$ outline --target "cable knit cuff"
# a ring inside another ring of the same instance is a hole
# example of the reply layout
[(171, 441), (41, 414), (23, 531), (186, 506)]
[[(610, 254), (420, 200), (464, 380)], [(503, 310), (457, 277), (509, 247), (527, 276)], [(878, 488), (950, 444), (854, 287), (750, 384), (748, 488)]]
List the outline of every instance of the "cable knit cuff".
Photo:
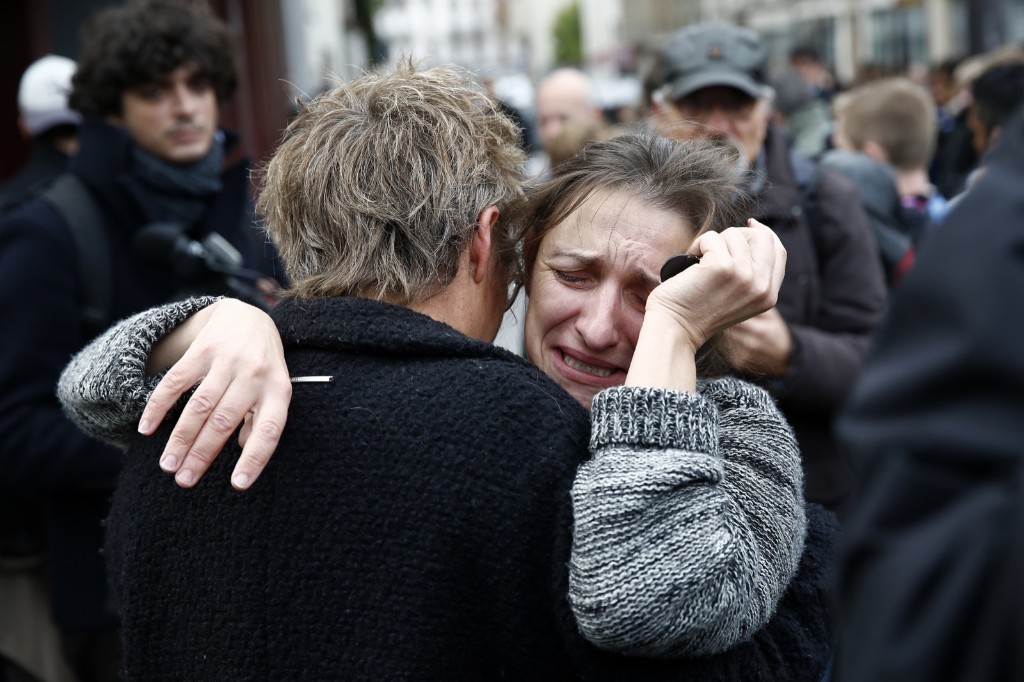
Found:
[(154, 345), (193, 314), (219, 300), (215, 297), (200, 297), (172, 303), (137, 314), (120, 322), (90, 343), (76, 355), (65, 369), (58, 384), (58, 396), (67, 415), (81, 428), (93, 437), (125, 448), (135, 432), (135, 425), (158, 378), (145, 376), (145, 364)]
[(590, 446), (593, 453), (605, 447), (616, 445), (648, 446), (659, 448), (672, 448), (695, 452), (717, 453), (717, 409), (712, 402), (699, 395), (686, 392), (645, 387), (631, 387), (621, 386), (603, 390), (593, 399), (591, 413), (592, 428)]

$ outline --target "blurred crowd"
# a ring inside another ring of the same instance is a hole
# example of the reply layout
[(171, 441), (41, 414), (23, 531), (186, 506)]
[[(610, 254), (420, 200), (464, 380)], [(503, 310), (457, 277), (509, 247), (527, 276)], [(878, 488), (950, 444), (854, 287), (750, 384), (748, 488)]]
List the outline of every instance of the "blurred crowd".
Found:
[[(791, 426), (799, 444), (806, 500), (828, 508), (844, 526), (843, 559), (836, 566), (837, 624), (826, 667), (810, 677), (841, 680), (1012, 679), (1024, 673), (1018, 653), (1024, 601), (1010, 569), (1021, 566), (1024, 537), (1020, 354), (1024, 219), (1016, 204), (1022, 200), (1024, 45), (953, 59), (907, 74), (866, 64), (851, 84), (839, 83), (813, 47), (796, 47), (781, 72), (768, 73), (764, 40), (750, 29), (721, 22), (682, 27), (660, 49), (637, 106), (602, 110), (590, 74), (571, 66), (556, 68), (537, 82), (533, 110), (521, 111), (502, 101), (486, 79), (480, 87), (520, 129), (528, 183), (544, 183), (597, 144), (643, 131), (679, 141), (708, 140), (731, 165), (736, 191), (785, 246), (789, 263), (775, 306), (732, 327), (727, 357), (729, 373), (766, 390)], [(228, 31), (210, 12), (186, 1), (148, 0), (101, 14), (88, 24), (79, 61), (48, 54), (26, 68), (18, 92), (19, 129), (32, 146), (27, 165), (0, 186), (0, 316), (4, 329), (0, 368), (0, 682), (115, 680), (120, 669), (119, 615), (110, 593), (101, 547), (109, 498), (117, 482), (121, 453), (82, 434), (63, 413), (54, 389), (68, 359), (114, 322), (165, 302), (203, 294), (234, 296), (269, 309), (287, 282), (275, 250), (259, 231), (251, 201), (250, 166), (235, 135), (219, 126), (219, 112), (236, 85)], [(526, 297), (522, 292), (507, 313), (495, 343), (523, 355)]]

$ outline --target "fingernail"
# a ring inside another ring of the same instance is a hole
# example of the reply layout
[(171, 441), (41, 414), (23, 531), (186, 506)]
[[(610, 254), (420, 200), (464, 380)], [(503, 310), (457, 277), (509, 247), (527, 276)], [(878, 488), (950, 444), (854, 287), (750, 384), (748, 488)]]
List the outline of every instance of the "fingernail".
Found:
[(144, 434), (148, 434), (150, 427), (150, 422), (144, 419), (139, 423), (138, 428), (138, 432)]
[(178, 462), (177, 458), (171, 455), (166, 455), (160, 459), (160, 466), (164, 471), (168, 472), (172, 472), (176, 469)]
[(186, 469), (178, 472), (176, 476), (176, 480), (180, 485), (185, 486), (191, 486), (194, 481), (194, 473), (190, 470)]
[(251, 478), (248, 474), (244, 473), (238, 473), (233, 476), (232, 481), (234, 486), (239, 489), (245, 489), (250, 485)]

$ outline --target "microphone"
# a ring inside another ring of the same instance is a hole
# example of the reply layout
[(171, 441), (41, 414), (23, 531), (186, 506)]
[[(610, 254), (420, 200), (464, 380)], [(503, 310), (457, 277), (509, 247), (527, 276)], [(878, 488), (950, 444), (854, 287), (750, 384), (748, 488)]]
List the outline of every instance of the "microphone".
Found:
[(169, 264), (178, 276), (189, 282), (198, 282), (208, 278), (211, 273), (256, 281), (262, 277), (261, 273), (243, 268), (244, 258), (230, 242), (218, 233), (209, 233), (201, 243), (189, 237), (184, 231), (184, 226), (176, 223), (161, 222), (148, 225), (139, 231), (133, 242), (136, 253), (144, 258)]

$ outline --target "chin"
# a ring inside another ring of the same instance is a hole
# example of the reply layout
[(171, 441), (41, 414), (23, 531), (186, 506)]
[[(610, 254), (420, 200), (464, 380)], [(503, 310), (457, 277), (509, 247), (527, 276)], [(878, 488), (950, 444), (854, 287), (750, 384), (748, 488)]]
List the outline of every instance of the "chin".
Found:
[(589, 412), (591, 408), (593, 399), (600, 390), (591, 390), (584, 387), (576, 386), (564, 387), (569, 393), (585, 410)]
[(175, 154), (170, 160), (175, 163), (185, 165), (195, 163), (203, 159), (209, 150), (208, 149), (204, 151), (192, 151), (184, 153)]

